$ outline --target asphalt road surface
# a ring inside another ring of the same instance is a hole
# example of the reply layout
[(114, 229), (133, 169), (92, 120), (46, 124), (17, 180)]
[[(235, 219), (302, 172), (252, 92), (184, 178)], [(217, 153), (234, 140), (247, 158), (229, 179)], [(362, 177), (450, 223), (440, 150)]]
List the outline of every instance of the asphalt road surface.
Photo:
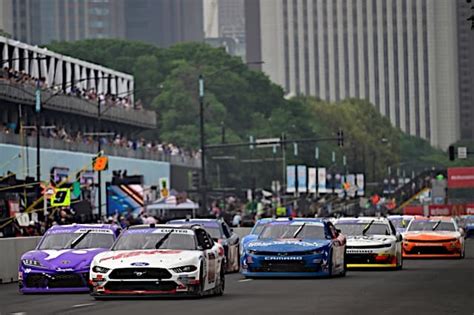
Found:
[(8, 284), (0, 285), (0, 315), (13, 314), (125, 314), (133, 315), (144, 314), (228, 314), (353, 314), (417, 314), (459, 314), (474, 315), (474, 240), (468, 240), (466, 248), (466, 258), (461, 260), (405, 260), (403, 271), (359, 271), (349, 272), (345, 278), (325, 279), (288, 279), (248, 280), (237, 274), (227, 275), (225, 296), (219, 297), (212, 297), (200, 299), (164, 299), (96, 301), (87, 294), (33, 295), (26, 296), (17, 293), (16, 284)]

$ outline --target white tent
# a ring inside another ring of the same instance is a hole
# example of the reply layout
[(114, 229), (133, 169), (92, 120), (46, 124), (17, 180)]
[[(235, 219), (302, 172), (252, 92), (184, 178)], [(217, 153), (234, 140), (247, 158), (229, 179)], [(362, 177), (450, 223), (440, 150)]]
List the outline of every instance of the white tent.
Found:
[(146, 206), (146, 210), (151, 213), (163, 216), (169, 215), (175, 217), (180, 214), (185, 215), (186, 213), (191, 214), (194, 219), (196, 211), (199, 207), (199, 205), (191, 200), (186, 198), (186, 201), (178, 204), (177, 201), (176, 196), (170, 196), (168, 197), (159, 199), (152, 203)]

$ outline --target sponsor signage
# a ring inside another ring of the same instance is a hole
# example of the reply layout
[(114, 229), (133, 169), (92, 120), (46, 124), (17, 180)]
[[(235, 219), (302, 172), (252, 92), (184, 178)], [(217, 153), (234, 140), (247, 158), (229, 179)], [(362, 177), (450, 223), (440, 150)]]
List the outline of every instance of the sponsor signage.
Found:
[(427, 206), (427, 212), (424, 211), (423, 206), (405, 206), (403, 213), (406, 215), (419, 215), (442, 216), (458, 216), (467, 214), (474, 215), (474, 204), (457, 204), (455, 205), (449, 204), (447, 205), (431, 205)]
[(467, 204), (465, 210), (467, 215), (474, 215), (474, 204)]
[(307, 167), (304, 165), (299, 165), (297, 166), (298, 184), (298, 192), (307, 192)]
[(455, 168), (448, 168), (448, 188), (474, 188), (474, 167), (457, 167)]
[(308, 168), (308, 191), (311, 193), (316, 193), (317, 191), (317, 169), (312, 167)]
[(403, 210), (403, 214), (408, 215), (424, 215), (423, 206), (419, 205), (413, 205), (409, 206), (406, 206)]
[(287, 168), (286, 173), (287, 171), (287, 186), (286, 190), (288, 193), (292, 193), (296, 191), (296, 167), (293, 165), (288, 165)]
[(356, 174), (356, 185), (358, 189), (357, 190), (357, 196), (364, 196), (365, 194), (365, 181), (364, 174)]
[(318, 192), (321, 193), (326, 193), (328, 192), (326, 182), (326, 168), (318, 168), (317, 170), (318, 188)]

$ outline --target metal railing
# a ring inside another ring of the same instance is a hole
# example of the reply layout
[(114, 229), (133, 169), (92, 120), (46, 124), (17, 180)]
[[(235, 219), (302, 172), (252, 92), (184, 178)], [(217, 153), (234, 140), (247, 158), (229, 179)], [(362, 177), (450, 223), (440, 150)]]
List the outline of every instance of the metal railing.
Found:
[[(97, 102), (92, 102), (88, 100), (73, 96), (58, 94), (52, 97), (56, 93), (51, 90), (42, 90), (41, 97), (43, 101), (49, 99), (47, 103), (42, 105), (47, 109), (75, 114), (93, 118), (97, 118)], [(155, 111), (127, 109), (118, 107), (112, 107), (102, 115), (101, 119), (137, 126), (144, 128), (155, 128), (157, 120)], [(12, 83), (7, 80), (0, 80), (0, 99), (4, 99), (16, 103), (34, 106), (35, 102), (35, 88), (29, 85)]]
[[(184, 155), (174, 155), (159, 151), (152, 151), (143, 147), (135, 149), (122, 147), (108, 144), (103, 144), (102, 149), (106, 155), (148, 160), (163, 161), (176, 165), (200, 168), (200, 159)], [(97, 154), (97, 142), (88, 143), (74, 142), (69, 142), (59, 139), (45, 137), (41, 137), (40, 143), (42, 149), (50, 149)], [(20, 137), (18, 134), (10, 133), (0, 133), (0, 143), (19, 145), (27, 145), (34, 148), (36, 147), (36, 141), (35, 137), (27, 137), (22, 142)]]

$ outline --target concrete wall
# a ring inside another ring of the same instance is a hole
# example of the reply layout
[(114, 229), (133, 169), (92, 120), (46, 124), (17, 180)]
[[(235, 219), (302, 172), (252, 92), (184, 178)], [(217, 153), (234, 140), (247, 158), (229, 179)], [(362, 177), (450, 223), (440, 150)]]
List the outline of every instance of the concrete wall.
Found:
[(21, 255), (30, 250), (34, 249), (39, 241), (41, 237), (25, 237), (23, 238), (12, 238), (0, 239), (0, 283), (6, 283), (13, 282), (18, 280), (18, 266)]
[[(0, 283), (8, 283), (18, 281), (18, 266), (21, 255), (28, 251), (33, 250), (36, 246), (40, 239), (40, 237), (22, 237), (18, 238), (10, 238), (0, 239)], [(251, 228), (234, 228), (234, 232), (240, 236), (241, 238), (250, 232)]]

